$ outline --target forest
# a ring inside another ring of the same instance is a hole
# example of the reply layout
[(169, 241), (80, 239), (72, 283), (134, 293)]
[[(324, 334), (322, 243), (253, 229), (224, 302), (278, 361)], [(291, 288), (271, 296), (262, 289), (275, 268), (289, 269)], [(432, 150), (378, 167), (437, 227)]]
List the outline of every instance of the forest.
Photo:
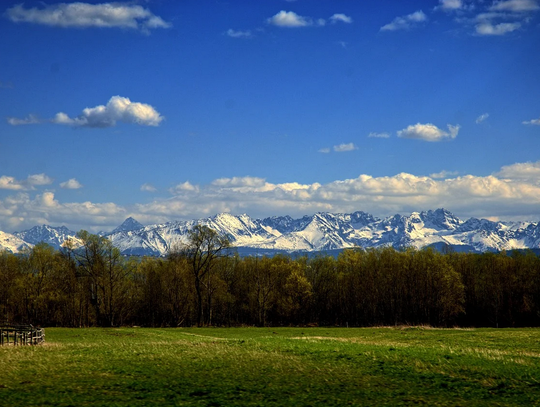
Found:
[(0, 322), (29, 323), (38, 326), (88, 327), (131, 326), (166, 327), (189, 326), (367, 326), (424, 325), (442, 327), (505, 327), (540, 326), (540, 258), (532, 252), (471, 253), (439, 252), (429, 249), (357, 248), (344, 250), (337, 257), (325, 256), (277, 255), (273, 257), (240, 257), (226, 238), (205, 226), (197, 226), (191, 231), (188, 243), (172, 249), (166, 257), (123, 257), (107, 238), (79, 231), (80, 247), (68, 242), (59, 251), (42, 242), (22, 254), (0, 253)]

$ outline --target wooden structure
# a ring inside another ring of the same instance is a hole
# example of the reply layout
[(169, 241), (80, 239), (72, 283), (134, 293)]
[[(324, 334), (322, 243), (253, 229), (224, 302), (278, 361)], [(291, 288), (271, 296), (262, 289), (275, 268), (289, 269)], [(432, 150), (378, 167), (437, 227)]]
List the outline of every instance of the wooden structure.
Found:
[(40, 328), (36, 328), (31, 325), (0, 324), (0, 346), (5, 345), (36, 345), (44, 342), (45, 336), (44, 329)]

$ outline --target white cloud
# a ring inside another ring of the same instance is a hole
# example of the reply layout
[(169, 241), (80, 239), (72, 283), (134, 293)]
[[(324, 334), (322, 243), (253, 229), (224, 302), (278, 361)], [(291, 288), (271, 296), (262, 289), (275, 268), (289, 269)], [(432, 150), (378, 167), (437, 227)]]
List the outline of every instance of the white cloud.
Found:
[[(123, 221), (128, 214), (147, 224), (182, 219), (191, 219), (214, 215), (219, 212), (246, 213), (253, 217), (262, 217), (287, 214), (296, 217), (321, 211), (340, 212), (350, 212), (361, 210), (380, 216), (441, 207), (447, 208), (460, 217), (497, 217), (501, 219), (538, 219), (538, 208), (540, 204), (540, 161), (533, 163), (518, 163), (502, 167), (499, 171), (487, 176), (464, 175), (459, 177), (455, 172), (444, 171), (426, 176), (401, 173), (391, 176), (374, 176), (362, 174), (355, 178), (337, 180), (324, 184), (317, 183), (305, 184), (297, 182), (273, 183), (258, 177), (243, 177), (221, 178), (207, 184), (193, 185), (186, 181), (175, 188), (173, 196), (167, 199), (157, 199), (147, 203), (137, 203), (127, 206), (120, 206), (113, 203), (74, 202), (61, 202), (50, 192), (38, 193), (32, 196), (27, 192), (16, 192), (27, 187), (8, 177), (0, 177), (0, 185), (8, 185), (16, 193), (0, 200), (0, 230), (6, 231), (21, 230), (40, 224), (65, 225), (73, 230), (84, 228), (91, 231), (111, 230)], [(34, 177), (34, 181), (40, 178), (44, 181), (47, 177)]]
[(78, 2), (72, 3), (60, 3), (52, 5), (45, 5), (41, 8), (36, 7), (26, 9), (21, 3), (6, 10), (6, 15), (10, 20), (17, 23), (22, 22), (39, 24), (57, 27), (73, 27), (80, 28), (97, 27), (108, 28), (115, 27), (127, 29), (138, 29), (145, 32), (155, 28), (168, 28), (173, 26), (145, 8), (128, 3), (111, 3), (93, 4)]
[(43, 173), (40, 174), (30, 175), (29, 175), (26, 181), (25, 181), (27, 185), (31, 186), (37, 186), (48, 185), (52, 184), (53, 180), (53, 179)]
[(156, 192), (157, 190), (153, 185), (148, 183), (145, 183), (141, 185), (140, 190), (144, 192)]
[(424, 12), (420, 10), (405, 16), (400, 17), (396, 17), (391, 23), (387, 24), (380, 28), (380, 31), (389, 31), (404, 30), (412, 28), (416, 26), (420, 23), (427, 21), (427, 16), (423, 13)]
[(398, 137), (405, 138), (418, 139), (431, 142), (435, 142), (442, 141), (448, 139), (453, 139), (457, 137), (460, 127), (459, 125), (447, 125), (449, 131), (444, 131), (440, 129), (436, 126), (430, 123), (424, 124), (417, 123), (416, 125), (411, 125), (404, 129), (397, 132)]
[(380, 133), (372, 132), (367, 136), (370, 138), (388, 138), (391, 136), (387, 133)]
[(324, 148), (322, 148), (318, 150), (318, 152), (326, 154), (331, 152), (330, 148), (326, 147)]
[(511, 165), (503, 166), (499, 172), (494, 175), (500, 178), (510, 180), (517, 180), (526, 182), (537, 185), (540, 185), (540, 161), (538, 161), (533, 163), (529, 162), (525, 163), (518, 163)]
[(501, 36), (515, 31), (524, 27), (530, 20), (530, 13), (540, 10), (537, 0), (506, 0), (504, 1), (497, 1), (487, 8), (487, 12), (481, 13), (476, 16), (476, 34), (483, 36)]
[(53, 179), (43, 173), (39, 174), (29, 175), (26, 180), (18, 180), (11, 176), (0, 176), (0, 189), (17, 190), (23, 190), (34, 189), (35, 186), (39, 186), (48, 185), (52, 184)]
[(505, 23), (493, 24), (488, 21), (476, 24), (476, 33), (480, 35), (489, 35), (500, 36), (515, 31), (521, 27), (521, 23), (516, 22), (512, 23)]
[(261, 187), (265, 185), (265, 179), (257, 177), (251, 177), (247, 176), (245, 177), (241, 177), (223, 178), (217, 179), (212, 182), (212, 185), (220, 187), (234, 188), (255, 187)]
[(270, 18), (266, 19), (268, 23), (276, 26), (285, 27), (303, 27), (313, 25), (313, 21), (310, 17), (306, 17), (300, 16), (294, 12), (282, 10)]
[(252, 36), (252, 34), (250, 30), (242, 31), (238, 30), (228, 29), (225, 34), (233, 38), (248, 38)]
[(490, 8), (491, 10), (500, 11), (520, 12), (535, 11), (540, 9), (540, 7), (536, 0), (508, 0), (504, 1), (496, 1)]
[(13, 117), (9, 117), (8, 116), (7, 121), (9, 124), (14, 126), (32, 124), (36, 124), (40, 123), (39, 119), (34, 115), (31, 114), (26, 117), (27, 118), (21, 119)]
[(125, 218), (127, 213), (125, 209), (113, 203), (94, 203), (90, 202), (74, 203), (62, 203), (57, 200), (53, 192), (45, 192), (32, 197), (27, 193), (22, 193), (0, 200), (0, 230), (6, 231), (23, 230), (39, 224), (64, 225), (73, 230), (85, 229), (96, 232), (109, 227), (113, 228), (122, 222)]
[(83, 187), (83, 185), (78, 182), (75, 178), (72, 178), (64, 182), (60, 183), (60, 187), (64, 189), (79, 189)]
[(342, 143), (344, 144), (336, 145), (332, 148), (336, 152), (346, 152), (355, 150), (358, 148), (352, 143)]
[(180, 184), (179, 184), (174, 187), (169, 189), (169, 192), (174, 195), (174, 194), (186, 192), (190, 191), (193, 192), (198, 192), (198, 186), (192, 184), (188, 181), (185, 182)]
[(522, 123), (526, 125), (540, 125), (540, 118), (538, 119), (534, 119), (527, 121), (523, 121)]
[(8, 176), (1, 176), (0, 179), (0, 189), (19, 190), (25, 189), (24, 185), (19, 181), (17, 181), (14, 177)]
[(131, 102), (129, 98), (118, 96), (113, 96), (105, 106), (101, 105), (91, 108), (85, 108), (80, 116), (72, 118), (63, 112), (57, 113), (52, 122), (58, 124), (70, 125), (78, 127), (110, 127), (115, 126), (118, 121), (128, 123), (151, 126), (158, 126), (164, 118), (151, 105), (135, 102)]
[(485, 113), (477, 117), (475, 122), (477, 123), (475, 124), (478, 124), (484, 121), (489, 117), (489, 113)]
[(439, 8), (446, 11), (450, 11), (459, 10), (464, 8), (464, 5), (462, 0), (439, 0), (439, 4), (438, 8)]
[(455, 171), (449, 171), (443, 170), (443, 171), (436, 173), (434, 173), (430, 174), (430, 177), (436, 179), (443, 179), (457, 176), (459, 172)]
[(337, 13), (333, 15), (332, 15), (329, 20), (333, 23), (341, 22), (349, 24), (353, 22), (353, 21), (351, 17), (341, 13)]
[(431, 177), (403, 173), (392, 176), (375, 177), (364, 174), (352, 179), (338, 180), (325, 184), (305, 184), (295, 183), (273, 184), (261, 178), (240, 177), (217, 180), (207, 185), (200, 185), (196, 194), (191, 191), (180, 192), (171, 198), (137, 206), (132, 212), (141, 213), (148, 218), (194, 218), (212, 215), (219, 212), (247, 213), (255, 217), (282, 215), (301, 216), (319, 211), (348, 212), (362, 210), (381, 216), (428, 208), (447, 207), (461, 216), (490, 216), (524, 218), (537, 217), (540, 200), (540, 186), (514, 173), (514, 178), (500, 179), (497, 174), (484, 177), (469, 175), (458, 177), (456, 173), (444, 171)]

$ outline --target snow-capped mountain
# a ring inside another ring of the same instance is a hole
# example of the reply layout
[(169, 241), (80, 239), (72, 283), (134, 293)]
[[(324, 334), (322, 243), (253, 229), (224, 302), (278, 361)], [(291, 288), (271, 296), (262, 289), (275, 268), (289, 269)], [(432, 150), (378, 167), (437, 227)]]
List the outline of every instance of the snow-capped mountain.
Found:
[(381, 219), (376, 218), (369, 214), (362, 212), (347, 214), (319, 213), (297, 219), (286, 216), (253, 219), (246, 215), (235, 216), (230, 214), (221, 214), (208, 218), (189, 221), (180, 221), (146, 226), (138, 230), (124, 231), (106, 235), (124, 254), (142, 254), (163, 255), (176, 246), (187, 242), (189, 230), (197, 224), (203, 224), (229, 237), (233, 245), (240, 248), (265, 251), (324, 251), (355, 247), (372, 247), (391, 246), (397, 248), (412, 246), (419, 248), (432, 245), (436, 247), (450, 246), (457, 249), (481, 251), (492, 251), (540, 247), (540, 224), (529, 222), (496, 222), (472, 218), (466, 221), (461, 220), (445, 209), (439, 209), (420, 212), (415, 212), (408, 216), (396, 215)]
[(0, 252), (5, 251), (12, 253), (17, 253), (27, 248), (31, 248), (33, 245), (26, 242), (13, 234), (11, 234), (0, 231)]
[(33, 246), (38, 243), (43, 242), (49, 244), (57, 249), (61, 247), (64, 242), (69, 239), (79, 240), (76, 237), (76, 232), (70, 230), (64, 226), (54, 227), (46, 225), (35, 226), (30, 229), (20, 232), (15, 232), (12, 234)]
[(144, 227), (144, 225), (143, 225), (137, 221), (132, 217), (128, 217), (121, 225), (114, 229), (111, 233), (112, 234), (125, 231), (131, 231), (140, 229)]
[[(318, 213), (297, 219), (287, 216), (271, 217), (263, 219), (253, 219), (247, 215), (237, 216), (225, 213), (202, 219), (186, 221), (179, 221), (143, 226), (133, 218), (128, 218), (121, 226), (104, 235), (126, 255), (163, 255), (188, 241), (189, 232), (196, 224), (203, 224), (228, 237), (235, 247), (255, 253), (259, 250), (265, 253), (276, 251), (328, 251), (358, 246), (366, 248), (371, 247), (391, 246), (397, 248), (412, 246), (419, 248), (427, 246), (441, 247), (450, 246), (457, 250), (492, 251), (532, 248), (540, 248), (540, 223), (528, 222), (495, 222), (483, 219), (472, 218), (466, 221), (461, 220), (445, 209), (439, 209), (413, 213), (409, 216), (395, 215), (380, 219), (361, 211), (349, 214), (333, 213)], [(29, 244), (45, 241), (58, 248), (65, 239), (74, 237), (75, 233), (63, 228), (42, 226), (14, 234)]]

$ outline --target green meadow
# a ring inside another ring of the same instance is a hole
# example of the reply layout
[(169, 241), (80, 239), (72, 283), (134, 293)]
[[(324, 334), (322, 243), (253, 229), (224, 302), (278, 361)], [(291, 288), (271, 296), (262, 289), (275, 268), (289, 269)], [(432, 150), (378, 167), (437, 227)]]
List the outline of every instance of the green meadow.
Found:
[(145, 406), (149, 405), (196, 406), (321, 406), (354, 405), (529, 406), (540, 405), (540, 329), (433, 329), (421, 327), (383, 328), (214, 328), (172, 329), (128, 328), (46, 329), (46, 341), (43, 345), (22, 347), (5, 346), (0, 349), (0, 399), (5, 406)]

